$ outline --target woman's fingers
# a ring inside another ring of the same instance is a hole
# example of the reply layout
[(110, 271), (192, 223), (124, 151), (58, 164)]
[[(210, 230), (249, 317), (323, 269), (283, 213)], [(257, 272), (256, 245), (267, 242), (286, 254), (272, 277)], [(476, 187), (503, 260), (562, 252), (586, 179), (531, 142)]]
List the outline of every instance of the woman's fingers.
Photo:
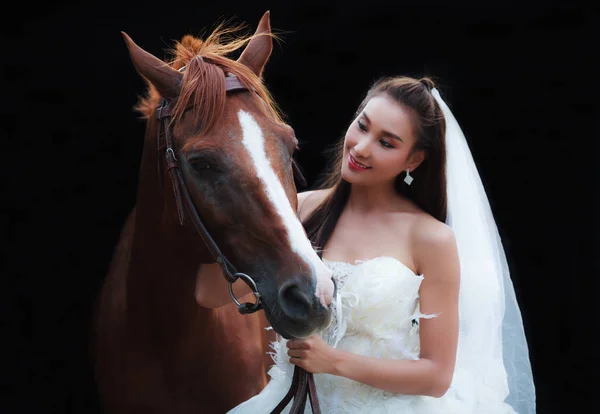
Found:
[(308, 340), (289, 340), (287, 343), (287, 347), (290, 349), (309, 349), (311, 348), (310, 343)]
[(306, 357), (307, 356), (307, 352), (305, 350), (295, 349), (289, 349), (287, 353), (289, 357), (295, 358), (302, 359)]

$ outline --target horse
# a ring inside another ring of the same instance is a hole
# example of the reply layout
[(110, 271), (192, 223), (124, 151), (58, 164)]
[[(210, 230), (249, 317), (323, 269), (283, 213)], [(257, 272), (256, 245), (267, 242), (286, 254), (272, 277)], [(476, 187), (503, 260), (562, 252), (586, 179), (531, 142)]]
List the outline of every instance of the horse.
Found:
[[(126, 33), (122, 33), (136, 71), (149, 86), (135, 107), (147, 121), (135, 205), (125, 222), (97, 300), (94, 344), (95, 374), (102, 405), (107, 413), (182, 413), (222, 413), (261, 391), (267, 382), (267, 371), (272, 362), (267, 354), (274, 331), (286, 337), (305, 337), (326, 327), (331, 321), (330, 297), (322, 292), (334, 289), (331, 272), (318, 257), (304, 231), (297, 212), (297, 194), (293, 154), (298, 145), (293, 128), (286, 124), (261, 75), (272, 51), (273, 36), (270, 26), (270, 14), (264, 13), (254, 34), (231, 40), (233, 30), (221, 24), (205, 40), (186, 34), (171, 51), (174, 57), (164, 61), (142, 49)], [(194, 298), (196, 277), (203, 265), (218, 262), (230, 283), (240, 277), (251, 286), (264, 312), (251, 313), (259, 306), (237, 307), (234, 303), (213, 309), (201, 307)], [(245, 46), (238, 59), (228, 58), (228, 54)]]

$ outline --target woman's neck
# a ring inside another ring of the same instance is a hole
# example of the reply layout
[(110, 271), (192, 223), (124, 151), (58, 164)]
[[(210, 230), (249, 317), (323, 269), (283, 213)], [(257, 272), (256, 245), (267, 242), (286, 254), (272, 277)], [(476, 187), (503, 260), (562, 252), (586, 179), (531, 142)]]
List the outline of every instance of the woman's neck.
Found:
[(384, 184), (364, 186), (356, 185), (351, 185), (350, 192), (346, 206), (349, 211), (356, 213), (365, 213), (388, 212), (392, 210), (396, 210), (402, 197), (397, 192), (394, 187), (394, 182)]

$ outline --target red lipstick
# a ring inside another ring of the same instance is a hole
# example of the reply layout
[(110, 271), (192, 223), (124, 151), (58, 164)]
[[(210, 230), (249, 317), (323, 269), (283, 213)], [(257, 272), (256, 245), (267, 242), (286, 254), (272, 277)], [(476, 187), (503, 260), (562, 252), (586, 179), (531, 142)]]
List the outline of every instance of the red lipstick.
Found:
[(349, 154), (348, 159), (348, 165), (351, 170), (356, 171), (364, 171), (369, 169), (373, 167), (371, 167), (363, 165), (357, 162), (352, 155)]

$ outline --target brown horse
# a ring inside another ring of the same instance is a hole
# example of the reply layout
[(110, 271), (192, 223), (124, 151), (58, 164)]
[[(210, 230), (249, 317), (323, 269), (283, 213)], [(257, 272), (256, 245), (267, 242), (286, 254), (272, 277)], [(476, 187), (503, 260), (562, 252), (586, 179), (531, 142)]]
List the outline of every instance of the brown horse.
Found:
[[(123, 33), (135, 68), (148, 83), (148, 93), (136, 106), (148, 119), (139, 177), (136, 204), (126, 222), (98, 302), (95, 346), (97, 383), (107, 413), (222, 413), (259, 392), (267, 383), (268, 324), (285, 337), (305, 337), (326, 326), (330, 320), (331, 274), (315, 254), (298, 218), (292, 155), (297, 143), (292, 128), (283, 122), (260, 76), (273, 48), (268, 12), (262, 17), (255, 35), (221, 42), (232, 30), (219, 26), (205, 41), (188, 35), (175, 45), (173, 60), (165, 62), (144, 51)], [(194, 296), (196, 276), (202, 265), (216, 261), (192, 224), (190, 203), (225, 257), (239, 271), (252, 277), (260, 293), (264, 312), (241, 316), (233, 304), (211, 310), (198, 305)], [(187, 212), (180, 207), (181, 189), (171, 178), (174, 162), (189, 195)], [(245, 45), (237, 61), (225, 56)], [(169, 108), (169, 121), (165, 123), (159, 105)], [(239, 86), (230, 89), (230, 81)]]

